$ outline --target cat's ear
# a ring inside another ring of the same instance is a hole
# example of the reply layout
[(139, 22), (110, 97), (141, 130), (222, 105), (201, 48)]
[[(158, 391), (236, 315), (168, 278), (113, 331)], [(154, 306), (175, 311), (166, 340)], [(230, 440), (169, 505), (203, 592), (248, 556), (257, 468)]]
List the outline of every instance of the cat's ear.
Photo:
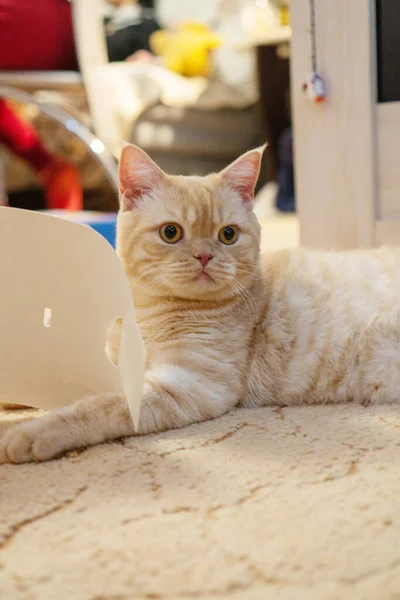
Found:
[(165, 174), (143, 150), (136, 146), (128, 144), (122, 150), (119, 166), (119, 186), (121, 210), (124, 211), (133, 209), (136, 201), (144, 195), (161, 186), (164, 180)]
[(238, 192), (245, 202), (252, 202), (254, 198), (254, 192), (259, 175), (262, 158), (266, 145), (250, 151), (241, 156), (227, 167), (220, 173), (221, 177), (234, 189)]

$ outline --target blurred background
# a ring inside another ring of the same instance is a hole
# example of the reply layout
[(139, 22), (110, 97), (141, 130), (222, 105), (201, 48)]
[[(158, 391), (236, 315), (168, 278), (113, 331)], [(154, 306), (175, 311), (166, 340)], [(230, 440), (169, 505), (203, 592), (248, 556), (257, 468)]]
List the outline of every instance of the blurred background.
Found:
[(268, 141), (257, 192), (256, 210), (262, 219), (274, 214), (295, 212), (293, 173), (289, 70), (291, 29), (290, 28), (290, 0), (98, 0), (0, 0), (0, 204), (49, 211), (105, 229), (109, 242), (114, 243), (112, 228), (118, 206), (117, 165), (123, 142), (139, 144), (164, 170), (172, 174), (204, 174), (221, 169), (240, 154)]

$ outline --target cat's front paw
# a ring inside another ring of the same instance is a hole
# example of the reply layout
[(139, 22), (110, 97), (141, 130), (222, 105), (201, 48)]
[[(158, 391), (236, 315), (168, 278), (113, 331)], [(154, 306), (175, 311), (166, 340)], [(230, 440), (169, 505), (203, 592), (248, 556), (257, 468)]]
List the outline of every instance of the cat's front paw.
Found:
[(63, 436), (59, 426), (58, 420), (49, 419), (49, 417), (43, 417), (16, 426), (6, 431), (6, 432), (0, 440), (0, 464), (11, 463), (15, 463), (38, 462), (52, 459), (64, 450)]

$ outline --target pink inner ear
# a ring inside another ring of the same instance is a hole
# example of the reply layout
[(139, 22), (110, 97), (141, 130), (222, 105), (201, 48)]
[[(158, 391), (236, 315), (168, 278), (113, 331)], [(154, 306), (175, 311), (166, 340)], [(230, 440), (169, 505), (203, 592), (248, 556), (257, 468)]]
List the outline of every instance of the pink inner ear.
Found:
[(119, 168), (119, 182), (122, 208), (126, 210), (130, 210), (135, 206), (135, 201), (142, 197), (146, 193), (148, 193), (161, 185), (163, 178), (163, 173), (144, 151), (133, 145), (127, 145), (122, 151)]
[(223, 176), (227, 179), (234, 189), (238, 191), (238, 192), (245, 201), (252, 201), (254, 198), (254, 192), (259, 174), (261, 159), (261, 152), (257, 151), (250, 151), (238, 159), (223, 171)]

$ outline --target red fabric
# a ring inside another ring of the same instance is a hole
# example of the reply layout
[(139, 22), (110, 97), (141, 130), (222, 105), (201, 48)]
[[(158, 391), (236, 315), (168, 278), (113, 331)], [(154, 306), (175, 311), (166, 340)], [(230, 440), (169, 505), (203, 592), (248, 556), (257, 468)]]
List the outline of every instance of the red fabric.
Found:
[[(71, 5), (65, 0), (0, 0), (0, 70), (77, 70), (72, 21)], [(4, 100), (0, 98), (0, 141), (15, 154), (27, 162), (34, 169), (40, 173), (44, 182), (47, 208), (78, 210), (82, 208), (82, 190), (77, 169), (71, 165), (62, 162), (50, 155), (40, 140), (34, 128), (28, 123), (22, 120)]]
[(77, 69), (73, 32), (71, 5), (67, 0), (0, 0), (0, 70), (72, 70)]
[(33, 169), (40, 171), (50, 164), (52, 158), (42, 144), (37, 135), (36, 131), (28, 122), (22, 121), (4, 99), (0, 98), (0, 142), (20, 158), (28, 162)]
[(79, 173), (77, 169), (71, 165), (54, 162), (51, 166), (48, 176), (44, 173), (46, 201), (47, 208), (52, 209), (57, 209), (74, 210), (78, 211), (83, 209), (83, 195), (79, 177)]
[(4, 99), (0, 98), (0, 142), (19, 157), (27, 162), (30, 166), (41, 174), (44, 182), (47, 208), (58, 209), (81, 210), (83, 203), (83, 194), (77, 169), (71, 165), (63, 163), (49, 154), (39, 138), (36, 131), (30, 124), (21, 119), (7, 103)]

